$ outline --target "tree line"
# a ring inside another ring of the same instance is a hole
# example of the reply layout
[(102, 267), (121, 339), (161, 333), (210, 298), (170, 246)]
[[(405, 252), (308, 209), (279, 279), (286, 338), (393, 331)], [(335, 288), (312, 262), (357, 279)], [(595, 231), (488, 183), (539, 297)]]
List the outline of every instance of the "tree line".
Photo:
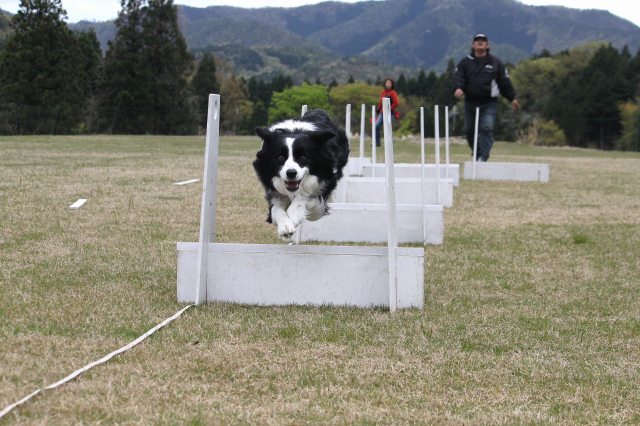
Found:
[[(278, 75), (269, 80), (237, 77), (231, 66), (204, 52), (190, 52), (177, 24), (177, 10), (172, 0), (121, 0), (121, 9), (115, 22), (116, 34), (103, 53), (94, 32), (72, 32), (65, 23), (66, 13), (60, 0), (21, 0), (19, 9), (10, 22), (12, 33), (0, 51), (0, 134), (52, 134), (104, 133), (125, 134), (193, 134), (202, 132), (205, 126), (208, 93), (221, 93), (222, 99), (221, 130), (226, 133), (251, 134), (254, 128), (282, 118), (298, 115), (302, 104), (329, 110), (338, 122), (343, 122), (347, 102), (354, 106), (352, 129), (358, 131), (359, 106), (376, 104), (385, 75), (373, 82), (351, 79), (343, 84), (333, 81), (328, 85), (306, 81), (296, 86), (289, 76)], [(496, 139), (551, 145), (593, 146), (602, 149), (640, 150), (640, 51), (633, 57), (626, 47), (619, 51), (606, 44), (590, 44), (552, 55), (546, 51), (516, 65), (508, 65), (523, 108), (522, 113), (513, 113), (503, 102), (496, 128)], [(451, 58), (445, 71), (439, 74), (422, 70), (415, 76), (398, 75), (395, 85), (401, 99), (401, 119), (396, 131), (402, 133), (419, 133), (419, 107), (424, 106), (428, 135), (433, 116), (433, 105), (450, 106), (452, 134), (462, 134), (461, 104), (453, 95), (452, 80), (455, 64)]]

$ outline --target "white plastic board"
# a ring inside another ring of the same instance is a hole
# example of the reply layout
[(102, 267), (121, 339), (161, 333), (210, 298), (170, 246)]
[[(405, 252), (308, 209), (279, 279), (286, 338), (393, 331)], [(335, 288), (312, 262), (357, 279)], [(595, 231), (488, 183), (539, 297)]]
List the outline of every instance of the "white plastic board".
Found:
[[(421, 178), (422, 174), (421, 168), (421, 164), (413, 163), (397, 163), (394, 165), (396, 178)], [(447, 168), (448, 170), (448, 178), (453, 179), (453, 186), (455, 187), (459, 186), (460, 169), (459, 164), (448, 164), (450, 165), (441, 164), (439, 168), (441, 178), (447, 178)], [(377, 163), (375, 167), (371, 164), (364, 164), (362, 176), (368, 177), (368, 176), (381, 178), (385, 177), (385, 164)], [(425, 178), (431, 179), (435, 179), (438, 168), (435, 164), (425, 164)]]
[[(362, 307), (389, 306), (389, 289), (388, 252), (386, 247), (278, 245), (210, 243), (207, 278), (207, 302), (215, 301), (257, 305), (344, 305)], [(423, 307), (424, 253), (423, 248), (397, 248), (397, 308)], [(177, 294), (179, 302), (191, 303), (196, 302), (195, 283), (197, 272), (198, 243), (177, 243), (178, 265)]]
[[(371, 159), (367, 157), (349, 157), (348, 161), (346, 165), (343, 170), (344, 176), (363, 176), (363, 167), (371, 167)], [(380, 164), (380, 165), (384, 167), (384, 164)]]
[[(550, 170), (549, 165), (545, 163), (522, 163), (500, 162), (475, 162), (475, 179), (480, 180), (495, 180), (518, 181), (549, 182)], [(464, 163), (464, 179), (473, 179), (473, 161), (468, 161)]]
[[(300, 241), (341, 242), (358, 242), (383, 243), (387, 241), (386, 216), (386, 204), (355, 204), (329, 203), (330, 214), (316, 221), (305, 221), (299, 229)], [(423, 206), (415, 205), (397, 204), (398, 238), (398, 243), (442, 244), (444, 236), (444, 210), (442, 205), (424, 205), (424, 222), (426, 227), (423, 238)]]
[[(425, 179), (424, 186), (421, 179), (409, 178), (395, 179), (396, 200), (398, 204), (421, 204), (420, 191), (424, 190), (424, 205), (434, 205), (438, 204), (447, 207), (453, 206), (453, 179), (440, 179), (440, 200), (438, 200), (436, 181), (432, 179)], [(332, 195), (332, 202), (339, 203), (361, 203), (381, 204), (386, 203), (385, 196), (385, 178), (345, 177), (340, 180), (336, 189)]]

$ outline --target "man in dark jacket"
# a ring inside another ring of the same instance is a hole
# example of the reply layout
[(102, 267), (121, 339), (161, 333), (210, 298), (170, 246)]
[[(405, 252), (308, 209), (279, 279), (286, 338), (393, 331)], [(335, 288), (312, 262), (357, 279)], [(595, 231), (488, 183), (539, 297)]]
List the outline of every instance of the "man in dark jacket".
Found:
[(486, 34), (477, 34), (473, 39), (471, 53), (460, 61), (456, 68), (454, 78), (455, 96), (459, 98), (465, 97), (465, 121), (466, 135), (469, 146), (473, 151), (473, 144), (475, 128), (475, 109), (479, 107), (479, 124), (477, 156), (477, 161), (487, 161), (493, 144), (493, 132), (496, 116), (498, 95), (500, 94), (511, 102), (513, 108), (516, 112), (520, 107), (506, 68), (498, 58), (490, 54), (489, 43)]

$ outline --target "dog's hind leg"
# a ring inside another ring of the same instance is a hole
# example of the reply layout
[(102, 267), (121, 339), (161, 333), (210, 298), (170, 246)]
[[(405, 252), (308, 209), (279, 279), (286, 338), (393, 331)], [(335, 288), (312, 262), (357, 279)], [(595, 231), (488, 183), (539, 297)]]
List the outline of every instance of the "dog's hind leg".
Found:
[(328, 210), (325, 200), (321, 197), (314, 197), (316, 198), (311, 198), (307, 201), (305, 206), (306, 210), (306, 219), (310, 221), (314, 221), (318, 220), (327, 214)]

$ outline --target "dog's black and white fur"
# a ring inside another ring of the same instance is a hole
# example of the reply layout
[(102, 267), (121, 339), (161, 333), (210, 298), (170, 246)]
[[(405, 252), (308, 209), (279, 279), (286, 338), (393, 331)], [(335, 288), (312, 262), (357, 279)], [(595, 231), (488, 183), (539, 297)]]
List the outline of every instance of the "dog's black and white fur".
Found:
[(280, 238), (288, 240), (303, 220), (318, 220), (328, 212), (326, 203), (329, 196), (336, 187), (349, 156), (349, 142), (344, 130), (335, 125), (324, 110), (311, 110), (298, 120), (286, 120), (275, 124), (268, 128), (256, 128), (256, 132), (263, 142), (253, 166), (266, 192), (265, 197), (269, 205), (268, 222), (276, 225)]

